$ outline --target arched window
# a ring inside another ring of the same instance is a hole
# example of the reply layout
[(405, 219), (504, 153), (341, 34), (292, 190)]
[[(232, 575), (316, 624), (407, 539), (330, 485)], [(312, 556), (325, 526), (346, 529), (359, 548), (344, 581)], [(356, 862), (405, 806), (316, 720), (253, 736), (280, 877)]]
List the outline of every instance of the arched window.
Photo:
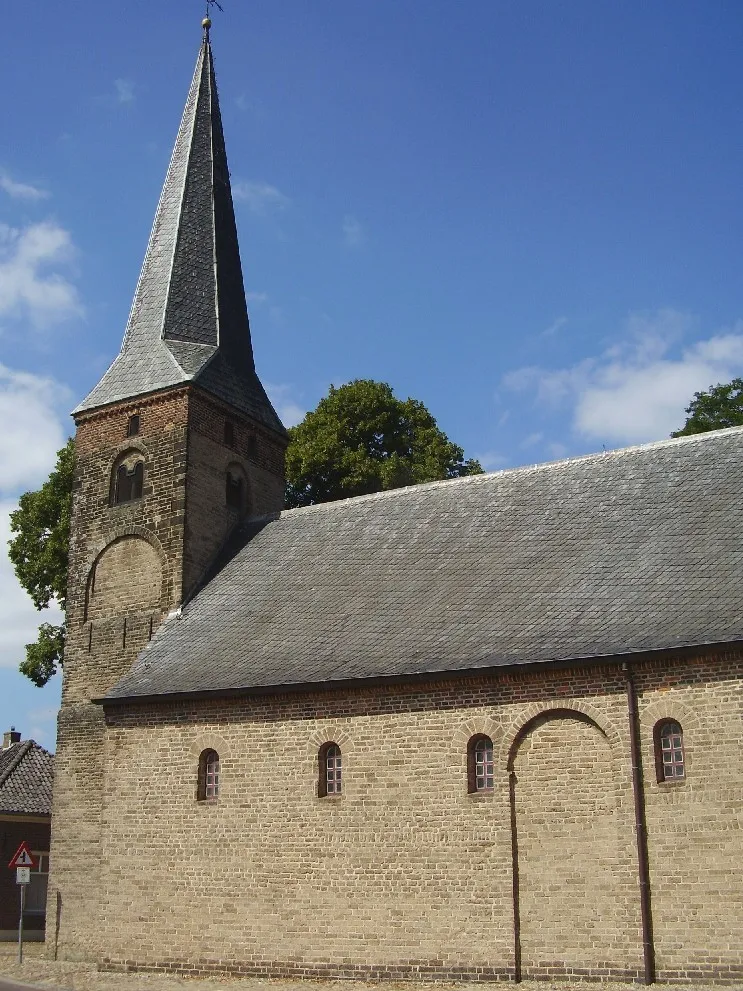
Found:
[(218, 753), (212, 749), (207, 749), (200, 754), (198, 776), (197, 797), (200, 801), (217, 798), (219, 792), (220, 762)]
[(140, 458), (133, 462), (129, 460), (120, 464), (116, 470), (113, 488), (113, 504), (120, 504), (140, 499), (143, 493), (144, 463)]
[(247, 437), (247, 457), (251, 460), (256, 461), (258, 454), (258, 442), (255, 435), (252, 434)]
[(664, 720), (656, 724), (654, 731), (654, 736), (657, 778), (658, 782), (676, 781), (685, 779), (685, 765), (682, 728), (678, 722), (669, 720)]
[(238, 476), (233, 475), (229, 470), (226, 475), (226, 504), (228, 508), (240, 510), (242, 506), (243, 480)]
[(230, 447), (235, 447), (235, 437), (234, 424), (228, 420), (224, 423), (224, 444)]
[(318, 793), (320, 797), (340, 795), (342, 788), (342, 760), (340, 747), (332, 741), (321, 746), (319, 754), (319, 774)]
[(129, 417), (127, 427), (127, 436), (135, 436), (139, 434), (140, 430), (140, 414), (134, 414)]
[(492, 740), (483, 734), (471, 738), (468, 745), (468, 791), (472, 793), (492, 791), (494, 786), (494, 769), (493, 746)]

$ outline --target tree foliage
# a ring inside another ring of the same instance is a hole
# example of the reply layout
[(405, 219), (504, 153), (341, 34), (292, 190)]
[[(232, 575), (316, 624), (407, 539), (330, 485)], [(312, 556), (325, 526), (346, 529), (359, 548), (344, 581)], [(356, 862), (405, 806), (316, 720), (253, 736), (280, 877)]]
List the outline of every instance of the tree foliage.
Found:
[(423, 482), (482, 473), (481, 465), (475, 459), (464, 460), (462, 449), (447, 438), (425, 406), (418, 400), (396, 398), (388, 384), (360, 378), (338, 388), (331, 386), (329, 393), (299, 426), (291, 428), (286, 467), (287, 471), (286, 503), (288, 507), (305, 506)]
[(743, 378), (734, 378), (730, 383), (711, 386), (708, 391), (696, 392), (692, 401), (686, 409), (687, 419), (683, 428), (672, 433), (673, 437), (689, 435), (727, 427), (743, 425)]
[[(18, 509), (10, 514), (10, 528), (14, 535), (9, 542), (9, 556), (19, 581), (39, 610), (47, 608), (54, 599), (63, 610), (66, 603), (67, 568), (74, 453), (74, 443), (71, 438), (57, 454), (56, 466), (39, 490), (25, 493), (20, 497)], [(37, 641), (26, 646), (26, 657), (19, 669), (39, 686), (44, 685), (62, 664), (65, 633), (65, 626), (42, 623)]]

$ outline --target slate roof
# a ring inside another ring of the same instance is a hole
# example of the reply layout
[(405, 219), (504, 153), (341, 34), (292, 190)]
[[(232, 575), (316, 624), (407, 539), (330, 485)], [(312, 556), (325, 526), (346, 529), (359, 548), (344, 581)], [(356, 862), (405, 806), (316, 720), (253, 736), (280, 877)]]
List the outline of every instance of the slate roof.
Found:
[(53, 772), (54, 756), (32, 740), (13, 744), (0, 752), (0, 813), (9, 814), (51, 815)]
[(120, 353), (94, 389), (76, 409), (74, 414), (191, 381), (282, 434), (284, 429), (255, 372), (250, 331), (228, 167), (210, 41), (205, 33), (132, 305)]
[(248, 523), (221, 569), (181, 613), (166, 620), (128, 674), (110, 691), (109, 700), (137, 697), (411, 675), (604, 656), (743, 638), (743, 427), (569, 460), (396, 490), (282, 513), (278, 518)]

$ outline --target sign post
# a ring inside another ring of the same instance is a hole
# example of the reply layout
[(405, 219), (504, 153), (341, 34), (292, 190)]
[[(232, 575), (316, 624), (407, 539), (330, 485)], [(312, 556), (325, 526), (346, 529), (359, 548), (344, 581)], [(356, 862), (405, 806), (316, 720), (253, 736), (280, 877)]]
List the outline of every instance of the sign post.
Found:
[(20, 889), (20, 911), (18, 931), (18, 961), (20, 965), (23, 960), (23, 925), (25, 905), (25, 895), (26, 885), (30, 884), (31, 867), (38, 866), (26, 842), (23, 841), (8, 865), (10, 869), (16, 868), (16, 881)]

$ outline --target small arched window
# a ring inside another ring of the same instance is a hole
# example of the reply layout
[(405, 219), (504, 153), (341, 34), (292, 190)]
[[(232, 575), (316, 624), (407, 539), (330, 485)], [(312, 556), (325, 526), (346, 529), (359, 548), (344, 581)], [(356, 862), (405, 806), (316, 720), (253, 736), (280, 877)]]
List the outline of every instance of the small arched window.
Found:
[(655, 725), (654, 736), (657, 778), (658, 782), (676, 781), (685, 779), (685, 763), (683, 743), (683, 731), (678, 721), (664, 720)]
[(138, 435), (140, 431), (140, 414), (133, 414), (128, 418), (127, 431), (127, 435), (129, 437)]
[(251, 460), (256, 461), (258, 454), (258, 442), (255, 435), (252, 434), (247, 437), (247, 457)]
[(224, 444), (230, 447), (235, 447), (235, 437), (234, 424), (227, 419), (224, 424)]
[(468, 789), (469, 793), (487, 792), (492, 791), (494, 786), (494, 769), (493, 746), (492, 740), (483, 734), (470, 738), (468, 746)]
[(133, 463), (127, 462), (120, 464), (116, 471), (114, 483), (113, 504), (119, 504), (141, 499), (143, 491), (144, 465), (143, 460), (138, 460)]
[(320, 747), (319, 758), (319, 774), (318, 793), (320, 797), (340, 795), (342, 788), (342, 759), (340, 747), (333, 742), (329, 742)]
[(197, 799), (201, 801), (209, 799), (217, 799), (219, 792), (220, 762), (218, 753), (212, 749), (207, 749), (200, 754), (198, 774)]
[(226, 475), (226, 504), (228, 508), (240, 510), (242, 507), (243, 481), (241, 477), (233, 475), (229, 470)]

